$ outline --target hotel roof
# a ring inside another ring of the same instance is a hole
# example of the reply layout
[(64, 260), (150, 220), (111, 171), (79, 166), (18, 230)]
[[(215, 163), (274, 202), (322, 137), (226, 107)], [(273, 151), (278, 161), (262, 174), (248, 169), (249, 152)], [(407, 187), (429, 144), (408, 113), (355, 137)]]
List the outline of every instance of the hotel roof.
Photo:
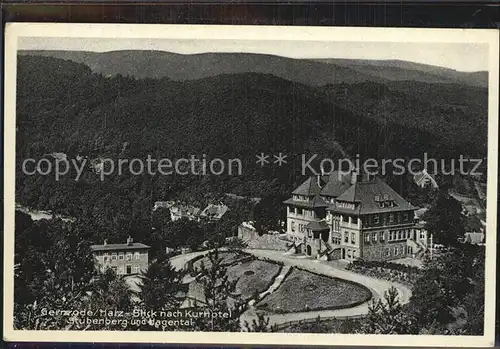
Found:
[(93, 251), (106, 251), (131, 250), (144, 249), (148, 249), (151, 247), (150, 246), (140, 243), (132, 243), (130, 244), (124, 243), (120, 244), (107, 244), (95, 245), (91, 245), (90, 248)]
[(332, 197), (337, 197), (347, 190), (351, 185), (351, 176), (342, 172), (338, 171), (333, 171), (329, 176), (328, 181), (321, 191), (321, 195)]
[(297, 195), (307, 196), (312, 197), (310, 196), (315, 196), (320, 193), (321, 189), (321, 188), (318, 184), (318, 179), (314, 177), (310, 177), (293, 191), (292, 194)]
[[(356, 204), (355, 210), (340, 208), (340, 211), (362, 214), (378, 213), (418, 209), (402, 197), (387, 184), (379, 178), (374, 179), (366, 182), (358, 182), (354, 184), (344, 192), (344, 193), (337, 197), (337, 202), (347, 202)], [(392, 202), (395, 206), (385, 207), (380, 204), (383, 202)], [(332, 209), (335, 210), (339, 210), (339, 206)]]

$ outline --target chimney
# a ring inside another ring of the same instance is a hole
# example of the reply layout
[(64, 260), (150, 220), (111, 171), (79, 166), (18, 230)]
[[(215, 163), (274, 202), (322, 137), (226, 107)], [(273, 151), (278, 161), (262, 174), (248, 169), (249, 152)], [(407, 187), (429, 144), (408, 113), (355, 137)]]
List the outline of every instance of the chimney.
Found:
[(351, 184), (355, 184), (357, 181), (358, 177), (358, 173), (356, 171), (352, 171), (351, 174)]
[(133, 239), (129, 236), (127, 239), (127, 245), (130, 246), (133, 244)]
[(108, 239), (104, 239), (104, 246), (106, 246), (108, 241), (106, 240)]

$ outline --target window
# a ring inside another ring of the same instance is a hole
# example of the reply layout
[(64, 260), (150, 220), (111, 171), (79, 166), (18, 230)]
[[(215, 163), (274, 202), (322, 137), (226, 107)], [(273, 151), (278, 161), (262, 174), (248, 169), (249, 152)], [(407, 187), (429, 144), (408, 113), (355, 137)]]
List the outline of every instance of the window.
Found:
[(109, 257), (108, 254), (109, 253), (104, 253), (103, 257), (103, 261), (106, 262), (107, 262)]
[(409, 218), (408, 212), (404, 212), (403, 217), (403, 221), (406, 221), (404, 222), (408, 221), (408, 217)]
[(340, 245), (341, 243), (341, 238), (339, 237), (332, 237), (332, 242), (335, 244)]
[(352, 259), (352, 256), (351, 251), (349, 248), (347, 251), (347, 259)]
[(400, 240), (402, 239), (402, 231), (400, 230), (398, 231), (397, 232), (397, 239)]
[(115, 252), (112, 253), (112, 258), (110, 258), (114, 261), (118, 260), (117, 259), (117, 253)]
[(392, 222), (390, 223), (394, 222), (394, 214), (390, 213), (392, 214), (389, 214), (389, 222)]
[(122, 252), (120, 252), (118, 256), (119, 261), (120, 260), (124, 260), (124, 253)]
[(365, 236), (365, 242), (370, 242), (370, 233), (366, 233)]
[(380, 216), (377, 215), (373, 216), (373, 224), (379, 224), (379, 217)]
[(126, 254), (126, 260), (128, 261), (132, 260), (132, 253), (128, 252)]
[(126, 268), (126, 274), (131, 274), (132, 272), (132, 267), (131, 265), (127, 265)]
[(139, 265), (134, 265), (133, 268), (133, 273), (138, 274), (140, 271), (140, 269)]
[(135, 260), (139, 260), (140, 258), (140, 253), (138, 252), (134, 252), (134, 258)]
[(294, 232), (296, 231), (296, 224), (293, 220), (291, 223), (291, 231)]
[(297, 214), (302, 215), (303, 213), (303, 209), (302, 208), (298, 208), (297, 210)]
[(356, 243), (356, 239), (355, 234), (353, 231), (351, 234), (351, 244), (355, 244)]
[(426, 236), (425, 231), (421, 231), (420, 234), (420, 239), (423, 240), (425, 239), (425, 234)]
[(388, 257), (390, 256), (390, 250), (391, 249), (387, 248), (385, 250), (385, 256)]
[(118, 267), (118, 274), (121, 275), (125, 274), (125, 269), (123, 265), (122, 265)]
[(344, 232), (344, 243), (349, 243), (349, 236), (347, 232)]
[(378, 235), (376, 232), (372, 234), (372, 238), (373, 242), (376, 242), (377, 240), (377, 235)]
[(394, 249), (394, 255), (397, 256), (398, 254), (398, 246), (395, 246)]

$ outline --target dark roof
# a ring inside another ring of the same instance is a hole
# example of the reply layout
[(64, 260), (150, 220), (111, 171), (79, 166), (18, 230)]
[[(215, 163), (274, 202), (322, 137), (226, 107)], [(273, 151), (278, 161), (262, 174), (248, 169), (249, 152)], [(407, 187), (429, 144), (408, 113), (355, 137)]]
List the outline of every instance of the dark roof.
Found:
[(328, 224), (324, 221), (314, 221), (307, 224), (305, 228), (309, 229), (313, 231), (318, 231), (329, 230), (329, 228)]
[(321, 195), (332, 197), (337, 197), (347, 190), (351, 185), (351, 180), (350, 175), (340, 171), (333, 171), (329, 176), (328, 180), (326, 184), (321, 191)]
[(293, 198), (288, 199), (282, 203), (286, 204), (291, 205), (298, 207), (310, 209), (321, 207), (329, 207), (330, 205), (323, 200), (319, 195), (316, 195), (312, 200), (308, 201), (307, 202), (303, 201), (294, 200)]
[(297, 195), (310, 196), (308, 197), (314, 196), (320, 193), (321, 189), (321, 188), (318, 184), (318, 179), (315, 177), (310, 177), (293, 191), (292, 194)]
[[(358, 182), (354, 184), (342, 194), (336, 198), (337, 202), (347, 202), (356, 204), (356, 208), (353, 210), (336, 207), (332, 209), (335, 211), (348, 212), (362, 214), (377, 213), (406, 210), (415, 210), (416, 208), (403, 198), (387, 184), (379, 178), (374, 179), (366, 182)], [(394, 202), (396, 206), (390, 207), (380, 207), (380, 201), (389, 200)]]
[(148, 249), (151, 247), (150, 246), (140, 243), (135, 243), (129, 244), (124, 243), (120, 244), (92, 245), (91, 244), (90, 249), (93, 251), (103, 251), (124, 250), (129, 250), (144, 249)]

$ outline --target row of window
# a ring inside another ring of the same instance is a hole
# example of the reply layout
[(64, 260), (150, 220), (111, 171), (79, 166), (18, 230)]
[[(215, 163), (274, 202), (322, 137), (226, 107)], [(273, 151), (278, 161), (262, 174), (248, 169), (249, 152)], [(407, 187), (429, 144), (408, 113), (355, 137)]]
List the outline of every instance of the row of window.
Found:
[(391, 250), (392, 252), (392, 256), (404, 256), (406, 251), (406, 254), (411, 254), (412, 252), (411, 247), (402, 245), (400, 246), (394, 246), (393, 248), (389, 248), (379, 249), (371, 251), (366, 251), (366, 258), (373, 257), (371, 258), (391, 257)]
[[(113, 266), (111, 267), (114, 272), (119, 275), (136, 274), (138, 274), (140, 271), (140, 266), (138, 265), (122, 265), (118, 266)], [(108, 267), (103, 267), (103, 271), (107, 269)]]
[[(396, 218), (394, 213), (389, 213), (387, 220), (388, 223), (394, 223), (396, 222)], [(380, 224), (380, 215), (373, 215), (372, 218), (372, 224), (376, 225), (379, 224)], [(402, 221), (405, 222), (409, 221), (409, 214), (408, 212), (404, 212), (402, 217)]]
[[(343, 237), (343, 242), (346, 244), (356, 244), (356, 235), (353, 231), (350, 235), (349, 232), (344, 232)], [(335, 244), (340, 245), (342, 241), (340, 234), (336, 235), (332, 235), (332, 243)]]
[(127, 252), (126, 255), (123, 251), (118, 253), (114, 252), (109, 255), (108, 253), (104, 253), (102, 257), (104, 262), (120, 260), (124, 260), (131, 261), (132, 259), (137, 260), (141, 259), (140, 258), (140, 252), (134, 252), (133, 256), (131, 252)]
[[(403, 230), (394, 230), (387, 232), (387, 237), (385, 237), (386, 232), (371, 232), (365, 233), (365, 242), (376, 242), (378, 241), (383, 242), (387, 238), (388, 241), (393, 241), (406, 240), (412, 238), (413, 233), (413, 229), (405, 229)], [(425, 232), (420, 232), (420, 239), (425, 239)]]
[[(344, 222), (349, 222), (349, 224), (353, 223), (357, 223), (358, 219), (358, 217), (345, 214), (341, 215), (343, 223)], [(371, 218), (371, 224), (376, 225), (380, 224), (381, 222), (381, 215), (376, 214), (378, 215), (372, 215)], [(396, 215), (393, 213), (389, 213), (387, 217), (387, 223), (396, 223)], [(409, 220), (409, 213), (405, 211), (402, 215), (402, 222), (408, 222)], [(334, 230), (335, 231), (337, 231), (335, 225), (339, 226), (340, 222), (337, 219), (333, 218)]]

